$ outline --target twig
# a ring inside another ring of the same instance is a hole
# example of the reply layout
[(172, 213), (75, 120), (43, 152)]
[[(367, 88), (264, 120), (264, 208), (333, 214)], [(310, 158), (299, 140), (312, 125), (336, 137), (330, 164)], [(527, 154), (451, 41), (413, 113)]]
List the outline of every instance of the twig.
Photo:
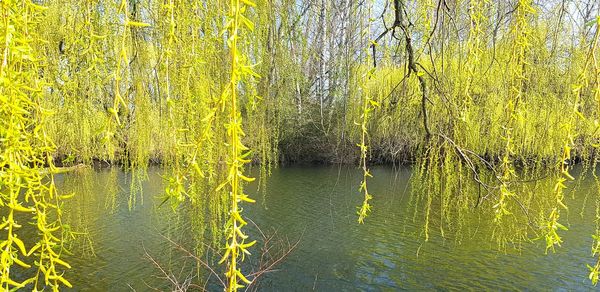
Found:
[(214, 276), (216, 276), (219, 281), (223, 286), (223, 287), (227, 287), (225, 283), (221, 278), (218, 273), (217, 273), (205, 262), (197, 256), (192, 253), (171, 239), (163, 235), (160, 235), (167, 240), (178, 249), (182, 251), (187, 254), (209, 270)]

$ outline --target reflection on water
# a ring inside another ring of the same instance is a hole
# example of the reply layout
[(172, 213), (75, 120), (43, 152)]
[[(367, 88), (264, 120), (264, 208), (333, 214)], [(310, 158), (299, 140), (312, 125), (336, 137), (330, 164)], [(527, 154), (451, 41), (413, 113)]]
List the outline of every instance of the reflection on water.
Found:
[[(408, 167), (395, 171), (387, 167), (374, 168), (370, 189), (374, 195), (372, 213), (363, 225), (356, 224), (356, 209), (362, 200), (357, 188), (361, 178), (360, 170), (352, 167), (291, 167), (273, 170), (265, 195), (253, 191), (256, 186), (248, 186), (248, 192), (258, 203), (246, 207), (245, 213), (264, 230), (278, 230), (278, 234), (294, 240), (301, 237), (299, 246), (278, 268), (277, 272), (267, 274), (260, 284), (260, 291), (335, 291), (417, 289), (552, 289), (559, 288), (583, 290), (593, 288), (588, 280), (585, 264), (593, 261), (590, 251), (594, 229), (594, 200), (588, 199), (589, 206), (579, 215), (586, 193), (596, 187), (592, 179), (586, 179), (568, 201), (572, 213), (563, 215), (568, 218), (569, 231), (564, 234), (564, 245), (553, 254), (544, 255), (544, 242), (527, 243), (521, 251), (496, 252), (486, 232), (472, 227), (457, 246), (453, 238), (442, 239), (437, 229), (430, 230), (430, 241), (422, 242), (423, 223), (412, 219), (414, 213), (408, 205), (410, 192), (408, 182), (411, 172)], [(161, 235), (193, 245), (192, 237), (204, 234), (204, 226), (192, 228), (193, 223), (200, 226), (204, 222), (198, 210), (176, 213), (166, 204), (158, 208), (164, 187), (160, 169), (150, 168), (147, 180), (132, 181), (131, 175), (115, 169), (71, 173), (57, 178), (61, 190), (78, 194), (66, 204), (65, 220), (73, 230), (82, 233), (70, 242), (72, 255), (67, 258), (73, 267), (67, 275), (78, 291), (127, 291), (133, 289), (144, 292), (151, 287), (166, 289), (170, 287), (168, 281), (159, 277), (160, 273), (145, 256), (146, 251), (165, 267), (183, 278), (198, 275), (192, 264), (183, 260)], [(249, 225), (248, 229), (252, 238), (258, 238), (257, 230)], [(212, 280), (208, 290), (220, 290)]]

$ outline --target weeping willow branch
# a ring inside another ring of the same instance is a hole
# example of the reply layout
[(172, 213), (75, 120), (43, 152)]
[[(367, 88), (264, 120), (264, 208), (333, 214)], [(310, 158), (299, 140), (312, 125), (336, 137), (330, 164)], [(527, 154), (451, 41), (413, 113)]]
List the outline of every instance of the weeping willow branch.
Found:
[[(0, 2), (0, 31), (4, 32), (1, 39), (3, 50), (2, 63), (0, 67), (0, 210), (1, 217), (0, 225), (0, 288), (6, 291), (12, 291), (22, 288), (38, 291), (48, 288), (57, 291), (62, 287), (73, 287), (64, 274), (66, 270), (72, 268), (62, 257), (64, 238), (68, 233), (62, 222), (62, 201), (73, 195), (58, 195), (53, 175), (57, 172), (52, 155), (56, 147), (47, 134), (46, 124), (51, 112), (41, 106), (45, 85), (38, 73), (46, 61), (40, 49), (39, 45), (42, 40), (38, 34), (38, 27), (43, 24), (45, 7), (35, 4), (30, 1), (10, 0)], [(27, 225), (33, 226), (35, 232), (25, 233), (21, 228), (26, 224), (16, 222), (23, 217)], [(27, 243), (25, 234), (31, 238)]]
[(239, 82), (245, 77), (258, 75), (252, 71), (249, 65), (242, 63), (247, 59), (238, 52), (238, 42), (242, 27), (253, 31), (254, 25), (244, 14), (249, 7), (255, 7), (256, 4), (248, 0), (231, 0), (227, 28), (229, 33), (227, 43), (230, 50), (231, 73), (229, 85), (226, 94), (222, 95), (229, 100), (222, 100), (223, 104), (229, 103), (229, 121), (226, 127), (229, 138), (228, 173), (225, 184), (229, 185), (230, 204), (229, 219), (226, 233), (228, 241), (225, 254), (220, 263), (227, 261), (227, 291), (236, 291), (244, 286), (239, 284), (239, 280), (247, 284), (252, 283), (242, 273), (238, 265), (238, 259), (243, 260), (245, 256), (251, 253), (247, 250), (257, 242), (256, 241), (244, 242), (249, 237), (240, 230), (248, 223), (242, 218), (239, 203), (243, 202), (254, 203), (247, 195), (243, 193), (242, 181), (251, 181), (255, 179), (246, 177), (243, 173), (243, 165), (250, 162), (247, 158), (249, 149), (242, 144), (241, 138), (245, 135), (242, 129), (241, 113), (238, 103), (238, 90)]
[[(379, 107), (379, 103), (376, 102), (371, 95), (371, 93), (366, 91), (366, 83), (372, 78), (376, 67), (374, 63), (374, 67), (366, 73), (365, 80), (361, 81), (362, 93), (362, 108), (360, 128), (361, 130), (361, 140), (359, 145), (360, 151), (360, 163), (363, 173), (363, 178), (359, 187), (359, 191), (364, 193), (363, 203), (358, 211), (358, 221), (361, 225), (371, 210), (371, 206), (369, 202), (372, 198), (372, 196), (369, 192), (367, 182), (368, 178), (372, 176), (369, 171), (367, 165), (368, 147), (367, 143), (368, 133), (367, 126), (369, 121), (369, 117), (372, 111), (377, 107)], [(371, 21), (371, 14), (373, 2), (369, 2), (367, 15), (369, 24), (364, 34), (370, 35)], [(376, 41), (370, 41), (372, 47), (374, 48), (376, 44)]]

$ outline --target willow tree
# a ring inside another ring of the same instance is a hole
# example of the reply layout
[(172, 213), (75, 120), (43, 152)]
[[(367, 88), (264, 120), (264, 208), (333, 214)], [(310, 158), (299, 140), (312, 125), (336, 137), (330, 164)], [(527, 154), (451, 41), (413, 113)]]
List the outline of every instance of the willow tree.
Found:
[[(403, 154), (416, 162), (416, 175), (412, 178), (414, 214), (424, 218), (423, 235), (428, 240), (433, 223), (443, 237), (453, 236), (458, 240), (468, 227), (461, 223), (467, 215), (477, 211), (482, 224), (490, 225), (491, 235), (504, 250), (509, 243), (519, 245), (537, 238), (546, 239), (546, 251), (554, 250), (562, 241), (560, 234), (567, 230), (559, 215), (566, 210), (563, 192), (572, 176), (569, 169), (578, 158), (588, 165), (596, 160), (594, 154), (597, 124), (597, 94), (596, 45), (598, 21), (592, 12), (599, 7), (591, 2), (574, 8), (564, 1), (536, 5), (531, 1), (395, 1), (387, 2), (380, 19), (384, 23), (373, 47), (372, 62), (379, 68), (365, 91), (376, 96), (375, 101), (382, 107), (373, 114), (370, 131), (372, 147), (389, 156)], [(554, 187), (550, 190), (523, 182), (537, 181), (548, 175), (555, 178)], [(582, 12), (567, 23), (565, 14), (572, 14)], [(562, 31), (572, 34), (573, 38), (559, 38)], [(597, 278), (597, 266), (592, 268), (591, 279)], [(389, 48), (392, 44), (398, 48), (390, 55)], [(474, 186), (464, 181), (475, 181)], [(433, 215), (442, 219), (433, 221)], [(560, 54), (570, 56), (564, 60)]]
[[(408, 220), (424, 219), (422, 234), (426, 242), (435, 227), (443, 237), (461, 241), (472, 227), (465, 224), (467, 216), (476, 214), (500, 249), (542, 238), (550, 252), (559, 246), (566, 228), (564, 192), (572, 179), (571, 166), (578, 160), (595, 176), (600, 114), (600, 83), (598, 79), (598, 2), (507, 0), (342, 1), (246, 0), (183, 1), (179, 0), (3, 1), (0, 124), (0, 207), (2, 211), (2, 287), (8, 289), (32, 283), (38, 289), (68, 285), (61, 271), (69, 265), (60, 259), (63, 242), (60, 203), (67, 195), (53, 186), (54, 164), (68, 166), (80, 163), (123, 166), (131, 177), (130, 209), (141, 203), (141, 184), (150, 163), (160, 164), (165, 172), (165, 190), (160, 201), (177, 212), (181, 205), (188, 205), (197, 255), (207, 251), (202, 243), (207, 240), (223, 251), (228, 290), (236, 290), (246, 279), (239, 266), (253, 241), (246, 239), (241, 204), (251, 202), (241, 185), (250, 180), (243, 169), (250, 163), (259, 163), (262, 191), (271, 168), (281, 162), (341, 162), (361, 165), (363, 202), (358, 211), (359, 223), (378, 202), (367, 189), (371, 163), (413, 163), (411, 210)], [(34, 223), (38, 236), (31, 243), (21, 240), (22, 219)], [(28, 269), (37, 264), (38, 276), (28, 280), (14, 278), (16, 266)], [(590, 265), (590, 280), (597, 282), (600, 263)], [(536, 182), (547, 176), (555, 181), (551, 189)], [(600, 252), (597, 230), (593, 243), (594, 256)]]

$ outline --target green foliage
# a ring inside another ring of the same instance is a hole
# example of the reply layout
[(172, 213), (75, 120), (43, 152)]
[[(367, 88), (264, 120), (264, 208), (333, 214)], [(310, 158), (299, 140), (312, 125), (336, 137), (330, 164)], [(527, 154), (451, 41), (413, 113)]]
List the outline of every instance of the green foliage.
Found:
[[(0, 223), (0, 287), (6, 291), (24, 287), (36, 291), (48, 288), (58, 292), (60, 286), (72, 286), (63, 274), (65, 270), (72, 267), (60, 257), (63, 251), (62, 238), (67, 231), (61, 220), (61, 201), (69, 196), (59, 195), (55, 186), (53, 174), (58, 172), (53, 161), (55, 146), (47, 134), (46, 123), (52, 111), (41, 106), (47, 86), (37, 73), (44, 63), (44, 56), (40, 50), (42, 39), (37, 33), (37, 27), (43, 24), (43, 18), (46, 8), (28, 1), (14, 1), (2, 1), (0, 5), (2, 17), (0, 28), (3, 32), (2, 45), (2, 61), (0, 69), (0, 179), (0, 213), (2, 217)], [(27, 242), (22, 241), (24, 225), (35, 225), (35, 241)], [(17, 277), (25, 270), (33, 270), (32, 277), (25, 279)]]

